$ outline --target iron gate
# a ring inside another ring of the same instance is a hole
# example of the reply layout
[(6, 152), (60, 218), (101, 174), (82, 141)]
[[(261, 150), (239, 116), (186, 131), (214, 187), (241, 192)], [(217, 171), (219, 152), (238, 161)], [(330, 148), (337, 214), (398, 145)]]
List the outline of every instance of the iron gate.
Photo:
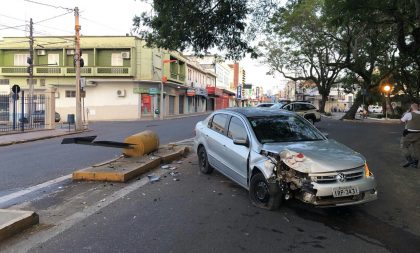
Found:
[(24, 92), (22, 92), (17, 95), (13, 94), (7, 95), (0, 95), (0, 132), (22, 132), (26, 130), (33, 129), (41, 129), (45, 128), (45, 118), (47, 99), (44, 94), (35, 95), (31, 98), (25, 96)]

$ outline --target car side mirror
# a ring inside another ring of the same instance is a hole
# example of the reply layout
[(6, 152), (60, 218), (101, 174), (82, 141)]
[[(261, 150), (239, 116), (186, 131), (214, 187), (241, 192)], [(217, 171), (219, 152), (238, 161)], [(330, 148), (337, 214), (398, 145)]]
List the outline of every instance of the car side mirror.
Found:
[(240, 145), (244, 146), (249, 147), (249, 143), (248, 139), (236, 138), (235, 139), (234, 137), (233, 142), (236, 145)]

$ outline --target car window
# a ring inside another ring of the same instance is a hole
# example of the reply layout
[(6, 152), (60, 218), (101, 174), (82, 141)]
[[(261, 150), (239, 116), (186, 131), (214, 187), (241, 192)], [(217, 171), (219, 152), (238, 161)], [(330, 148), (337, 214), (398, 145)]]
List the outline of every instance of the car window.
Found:
[(301, 111), (306, 110), (306, 106), (304, 104), (296, 103), (294, 105), (294, 111)]
[(226, 114), (217, 114), (213, 116), (213, 119), (211, 123), (210, 128), (219, 133), (223, 134), (224, 132), (226, 123), (228, 118)]
[(248, 119), (257, 138), (262, 144), (266, 143), (285, 142), (310, 141), (320, 140), (324, 140), (324, 137), (309, 123), (295, 116), (283, 115), (276, 115), (278, 116), (262, 117), (249, 117)]
[(306, 110), (313, 110), (317, 108), (313, 105), (311, 104), (310, 104), (305, 104)]
[(234, 139), (240, 139), (244, 140), (247, 139), (247, 133), (246, 129), (244, 125), (240, 119), (236, 117), (232, 117), (230, 122), (229, 124), (228, 133), (228, 137)]
[(293, 110), (293, 105), (291, 104), (284, 106), (283, 109), (291, 111)]

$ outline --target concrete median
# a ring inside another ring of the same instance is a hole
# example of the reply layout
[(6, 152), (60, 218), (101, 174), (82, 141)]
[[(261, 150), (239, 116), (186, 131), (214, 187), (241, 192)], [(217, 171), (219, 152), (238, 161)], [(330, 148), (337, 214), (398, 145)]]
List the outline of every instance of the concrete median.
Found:
[(159, 149), (151, 154), (140, 157), (122, 157), (113, 161), (96, 165), (77, 171), (73, 173), (73, 180), (78, 181), (97, 181), (120, 182), (125, 182), (149, 171), (157, 167), (163, 163), (169, 163), (172, 161), (180, 159), (190, 151), (187, 146), (167, 145), (159, 147)]
[(39, 216), (34, 212), (30, 211), (12, 210), (4, 209), (0, 209), (0, 242), (1, 242), (9, 237), (22, 231), (30, 227), (39, 223)]

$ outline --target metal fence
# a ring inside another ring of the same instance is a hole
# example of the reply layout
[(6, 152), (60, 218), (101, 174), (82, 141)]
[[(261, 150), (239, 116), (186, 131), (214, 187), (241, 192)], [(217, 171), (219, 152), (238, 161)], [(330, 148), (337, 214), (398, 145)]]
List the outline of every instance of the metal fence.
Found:
[(0, 132), (22, 132), (26, 130), (35, 129), (41, 129), (45, 128), (45, 117), (47, 100), (44, 94), (34, 95), (32, 98), (28, 96), (22, 91), (17, 95), (13, 94), (9, 95), (0, 95)]

